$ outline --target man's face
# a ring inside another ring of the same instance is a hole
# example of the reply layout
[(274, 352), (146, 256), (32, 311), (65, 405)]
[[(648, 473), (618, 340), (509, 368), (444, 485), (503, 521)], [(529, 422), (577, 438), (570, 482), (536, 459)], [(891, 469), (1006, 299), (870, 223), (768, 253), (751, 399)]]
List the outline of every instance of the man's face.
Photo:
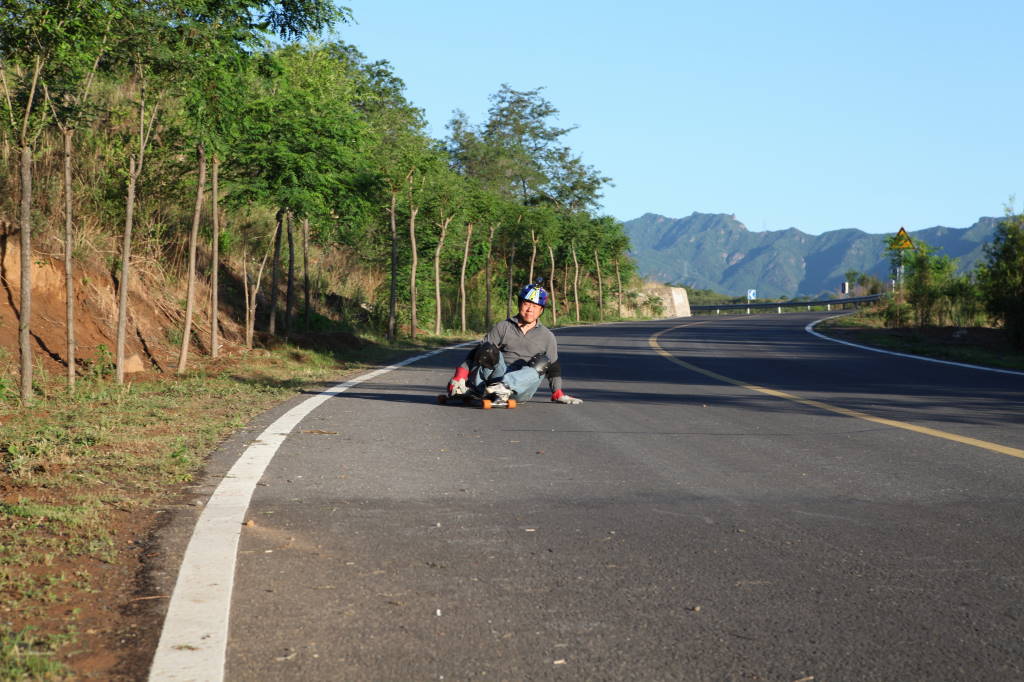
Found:
[(543, 307), (533, 302), (524, 300), (520, 302), (519, 309), (519, 316), (522, 321), (527, 324), (532, 324), (539, 318), (543, 311)]

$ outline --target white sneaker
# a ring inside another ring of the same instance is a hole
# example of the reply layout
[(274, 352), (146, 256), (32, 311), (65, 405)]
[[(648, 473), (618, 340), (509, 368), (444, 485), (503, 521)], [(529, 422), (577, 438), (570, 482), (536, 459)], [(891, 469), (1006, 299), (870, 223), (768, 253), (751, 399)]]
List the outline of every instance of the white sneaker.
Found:
[(507, 402), (513, 393), (512, 389), (502, 382), (497, 382), (486, 387), (486, 392), (500, 402)]

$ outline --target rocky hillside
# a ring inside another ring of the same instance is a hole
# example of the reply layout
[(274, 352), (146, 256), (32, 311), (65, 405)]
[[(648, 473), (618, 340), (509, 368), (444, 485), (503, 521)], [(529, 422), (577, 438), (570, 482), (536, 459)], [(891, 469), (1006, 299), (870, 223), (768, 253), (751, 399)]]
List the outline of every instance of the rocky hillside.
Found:
[[(884, 234), (870, 234), (858, 229), (834, 230), (813, 237), (794, 228), (777, 231), (752, 232), (733, 215), (694, 213), (685, 218), (677, 219), (649, 213), (624, 223), (641, 274), (653, 280), (740, 296), (750, 289), (757, 289), (759, 297), (811, 295), (836, 292), (847, 271), (853, 270), (874, 275), (885, 281), (889, 278), (889, 264), (884, 252)], [(934, 227), (910, 232), (911, 236), (941, 249), (941, 253), (957, 259), (961, 271), (973, 269), (983, 257), (983, 246), (991, 237), (1000, 219), (983, 217), (969, 228)]]

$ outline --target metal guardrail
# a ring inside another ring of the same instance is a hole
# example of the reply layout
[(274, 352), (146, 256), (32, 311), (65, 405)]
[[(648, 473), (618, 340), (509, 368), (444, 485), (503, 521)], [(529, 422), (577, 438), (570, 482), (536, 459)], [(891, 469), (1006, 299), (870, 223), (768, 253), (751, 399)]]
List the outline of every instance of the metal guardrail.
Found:
[(833, 305), (859, 304), (874, 302), (883, 298), (884, 294), (876, 294), (867, 296), (849, 298), (809, 301), (760, 303), (705, 305), (690, 306), (691, 313), (704, 312), (719, 314), (723, 311), (738, 310), (746, 310), (747, 315), (752, 310), (775, 308), (780, 315), (783, 308), (805, 308), (809, 310), (813, 307), (825, 306), (827, 310), (831, 311)]

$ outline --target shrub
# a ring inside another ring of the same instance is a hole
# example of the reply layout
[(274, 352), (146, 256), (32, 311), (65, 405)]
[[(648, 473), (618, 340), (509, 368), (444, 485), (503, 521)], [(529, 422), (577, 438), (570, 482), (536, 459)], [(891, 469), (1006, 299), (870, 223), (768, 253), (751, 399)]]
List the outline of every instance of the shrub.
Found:
[(953, 277), (947, 284), (944, 293), (944, 297), (949, 318), (956, 327), (968, 327), (978, 325), (983, 317), (981, 291), (974, 279), (970, 274)]
[(889, 299), (881, 312), (886, 327), (891, 328), (898, 328), (908, 326), (911, 316), (911, 306), (907, 303), (899, 301), (895, 299)]

